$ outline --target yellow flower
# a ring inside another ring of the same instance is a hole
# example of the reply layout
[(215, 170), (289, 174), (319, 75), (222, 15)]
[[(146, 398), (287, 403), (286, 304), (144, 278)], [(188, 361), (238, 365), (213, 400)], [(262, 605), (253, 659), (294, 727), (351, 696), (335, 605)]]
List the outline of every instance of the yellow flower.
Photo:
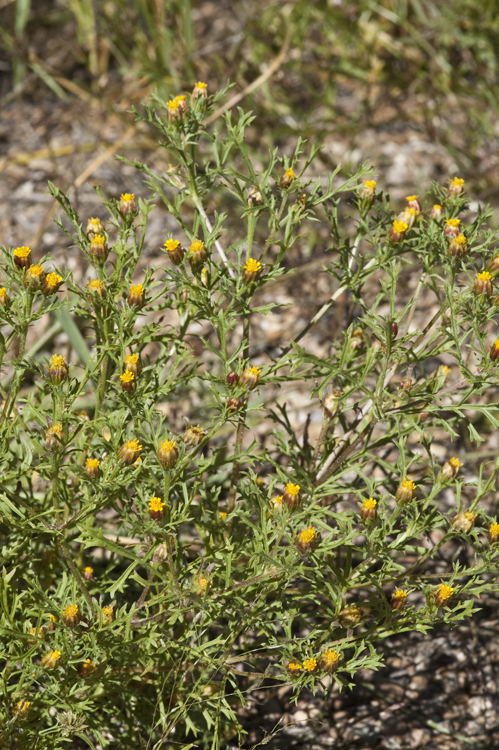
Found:
[(40, 666), (43, 668), (47, 668), (51, 669), (56, 667), (58, 663), (61, 656), (61, 651), (55, 650), (46, 655), (42, 658)]
[(134, 378), (134, 375), (132, 371), (126, 370), (121, 376), (120, 374), (120, 379), (124, 384), (133, 382)]
[(133, 439), (135, 440), (130, 440), (123, 444), (118, 451), (118, 458), (128, 465), (132, 464), (136, 461), (139, 456), (140, 451), (142, 450), (142, 446), (137, 439)]
[(197, 593), (201, 594), (206, 592), (209, 582), (209, 577), (202, 575), (198, 575), (193, 581), (194, 588), (197, 590)]
[(458, 458), (454, 457), (452, 457), (449, 461), (449, 462), (453, 468), (458, 470), (463, 464), (459, 460)]
[(143, 294), (144, 290), (143, 286), (139, 283), (140, 284), (131, 285), (130, 290), (132, 294), (141, 295)]
[(90, 575), (93, 574), (93, 568), (89, 566), (88, 566), (84, 568), (84, 572), (90, 574)]
[(418, 199), (418, 196), (416, 195), (410, 195), (412, 196), (407, 196), (406, 199), (408, 201), (413, 201)]
[(245, 263), (244, 270), (249, 272), (250, 273), (257, 273), (261, 268), (261, 263), (258, 261), (252, 258), (251, 258)]
[(293, 661), (289, 662), (289, 663), (287, 667), (288, 671), (292, 674), (296, 674), (302, 670), (302, 667), (300, 663)]
[(34, 276), (40, 278), (43, 274), (43, 267), (40, 263), (36, 265), (31, 265), (29, 269), (30, 276)]
[(165, 506), (165, 503), (158, 497), (152, 497), (149, 501), (149, 510), (155, 512), (162, 512)]
[(314, 540), (317, 536), (317, 532), (310, 525), (308, 528), (301, 531), (299, 535), (300, 541), (306, 544)]
[(96, 669), (95, 665), (91, 659), (87, 658), (85, 662), (81, 663), (78, 667), (78, 673), (81, 678), (85, 678), (91, 675)]
[(404, 605), (406, 601), (407, 597), (407, 593), (401, 589), (395, 591), (391, 598), (390, 603), (392, 608), (396, 610), (401, 609)]
[(103, 624), (104, 625), (108, 625), (112, 623), (113, 621), (114, 614), (114, 610), (112, 606), (107, 605), (102, 608)]
[(14, 712), (18, 718), (23, 719), (27, 718), (30, 710), (31, 702), (21, 699), (16, 703), (14, 708)]
[(408, 228), (408, 226), (405, 222), (397, 220), (393, 220), (393, 229), (398, 233), (404, 233)]
[(204, 242), (198, 239), (196, 239), (191, 243), (190, 248), (189, 247), (191, 253), (198, 253), (203, 251), (205, 246), (204, 247)]
[(292, 168), (288, 168), (285, 172), (285, 176), (290, 180), (294, 179), (295, 175), (295, 174)]
[(460, 178), (456, 177), (451, 180), (451, 185), (455, 187), (461, 187), (464, 185), (465, 181), (463, 178)]
[(178, 450), (176, 446), (176, 442), (173, 440), (167, 440), (160, 443), (157, 454), (160, 463), (164, 469), (171, 469), (175, 464), (178, 458)]
[(460, 219), (455, 218), (451, 218), (447, 220), (446, 219), (446, 224), (451, 227), (457, 227), (460, 223)]
[(476, 278), (480, 281), (488, 281), (492, 278), (490, 273), (486, 271), (484, 271), (476, 274)]
[(312, 673), (313, 672), (317, 669), (317, 661), (316, 659), (312, 657), (313, 658), (306, 659), (303, 664), (303, 669), (307, 671)]
[(271, 502), (273, 507), (273, 509), (276, 513), (282, 509), (283, 501), (283, 495), (279, 495), (272, 498)]
[(368, 510), (375, 509), (377, 504), (377, 501), (371, 497), (370, 498), (363, 501), (362, 508)]
[(81, 615), (77, 604), (71, 604), (66, 606), (63, 612), (63, 623), (70, 627), (75, 627), (79, 623), (81, 619)]
[(13, 254), (15, 257), (22, 258), (26, 258), (30, 255), (31, 251), (30, 247), (23, 246), (15, 249), (14, 248)]
[(287, 483), (289, 484), (286, 484), (286, 491), (289, 495), (293, 497), (297, 496), (300, 492), (300, 485), (295, 485), (291, 483)]
[(454, 591), (453, 588), (445, 584), (441, 584), (437, 589), (435, 596), (435, 602), (438, 607), (442, 606), (446, 601), (450, 599)]
[(53, 355), (51, 358), (50, 362), (52, 367), (66, 367), (66, 365), (64, 357), (60, 355)]
[(466, 245), (467, 242), (466, 239), (465, 235), (462, 233), (455, 238), (454, 238), (453, 242), (458, 245)]
[(332, 672), (338, 666), (340, 659), (340, 654), (335, 650), (328, 649), (319, 657), (319, 667), (323, 670), (328, 672)]
[(94, 279), (89, 281), (86, 288), (92, 291), (102, 291), (105, 287), (104, 283), (100, 280), (98, 279)]
[(125, 194), (121, 194), (120, 199), (124, 202), (130, 202), (134, 201), (134, 194), (130, 194), (126, 193)]
[(221, 520), (224, 521), (226, 520), (228, 515), (227, 512), (225, 512), (221, 511), (219, 514)]
[(125, 362), (126, 364), (135, 365), (137, 364), (139, 359), (139, 355), (137, 354), (132, 354), (125, 357)]
[(174, 240), (171, 238), (164, 243), (164, 246), (169, 253), (174, 251), (180, 246), (180, 242), (178, 240)]
[(194, 85), (199, 89), (205, 89), (207, 88), (207, 84), (203, 82), (199, 81)]
[(374, 180), (369, 180), (364, 182), (365, 187), (369, 189), (370, 190), (374, 190), (374, 189), (376, 186), (377, 182)]
[(415, 483), (407, 478), (406, 478), (400, 483), (396, 493), (396, 497), (397, 501), (402, 502), (407, 502), (411, 501), (414, 497), (417, 487)]

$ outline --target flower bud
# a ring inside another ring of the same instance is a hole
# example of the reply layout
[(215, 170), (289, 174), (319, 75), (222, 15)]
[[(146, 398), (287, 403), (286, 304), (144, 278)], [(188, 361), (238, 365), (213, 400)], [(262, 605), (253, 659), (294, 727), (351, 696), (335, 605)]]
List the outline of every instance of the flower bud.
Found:
[(60, 385), (67, 379), (68, 375), (68, 367), (63, 357), (59, 355), (52, 355), (50, 362), (49, 374), (51, 381), (54, 385)]
[(488, 271), (484, 271), (476, 274), (473, 288), (473, 292), (475, 296), (490, 296), (492, 293), (492, 286), (491, 275)]
[(93, 577), (93, 573), (94, 571), (92, 567), (87, 565), (84, 569), (83, 574), (85, 580), (87, 581), (91, 581)]
[(300, 486), (297, 484), (287, 483), (285, 491), (282, 497), (282, 500), (288, 508), (290, 512), (297, 509), (300, 503)]
[(243, 388), (250, 390), (254, 389), (257, 385), (259, 381), (261, 369), (255, 366), (253, 366), (244, 370), (239, 379), (239, 385)]
[(375, 196), (376, 180), (367, 180), (359, 190), (359, 196), (366, 203), (370, 205), (373, 201)]
[(226, 381), (229, 387), (234, 387), (234, 386), (239, 384), (239, 376), (237, 372), (233, 371), (232, 371), (227, 374)]
[(45, 446), (47, 450), (56, 450), (63, 447), (62, 443), (63, 437), (63, 429), (62, 424), (58, 423), (51, 426), (47, 432), (45, 436)]
[(78, 666), (77, 671), (80, 678), (84, 679), (90, 676), (96, 669), (95, 665), (92, 660), (88, 658), (85, 662), (83, 662)]
[(242, 279), (245, 284), (249, 284), (257, 280), (260, 275), (262, 266), (260, 262), (254, 259), (250, 258), (245, 264), (242, 276)]
[(352, 605), (347, 607), (340, 611), (338, 618), (340, 625), (345, 628), (354, 628), (360, 622), (361, 618), (361, 613), (356, 605)]
[(248, 205), (252, 207), (254, 206), (258, 206), (263, 204), (263, 200), (262, 196), (260, 192), (256, 186), (248, 186), (247, 191), (247, 197)]
[(100, 460), (93, 458), (87, 458), (85, 466), (85, 470), (89, 477), (94, 479), (98, 477), (100, 469)]
[(441, 218), (442, 214), (442, 206), (438, 204), (435, 204), (432, 208), (430, 212), (430, 217), (434, 219), (438, 219)]
[(102, 264), (106, 261), (109, 254), (109, 249), (107, 244), (106, 239), (103, 235), (96, 235), (92, 236), (89, 248), (89, 255), (92, 261), (97, 264)]
[(53, 632), (55, 629), (55, 623), (57, 622), (57, 618), (52, 614), (49, 614), (48, 617), (49, 622), (47, 626), (47, 632)]
[(402, 609), (405, 605), (407, 598), (407, 594), (402, 590), (396, 590), (393, 594), (390, 600), (390, 606), (395, 610)]
[(74, 604), (69, 604), (71, 605), (66, 606), (63, 612), (63, 617), (62, 617), (64, 624), (71, 628), (73, 628), (77, 626), (81, 620), (81, 615), (79, 611), (78, 605)]
[(29, 247), (22, 246), (17, 248), (13, 250), (14, 264), (19, 268), (28, 268), (31, 264), (31, 251)]
[(121, 194), (118, 210), (124, 217), (129, 215), (136, 214), (137, 210), (134, 194), (124, 193), (126, 194)]
[(179, 102), (175, 99), (171, 99), (166, 103), (167, 109), (167, 119), (170, 123), (175, 124), (179, 123), (182, 119), (183, 115), (182, 109)]
[(410, 377), (404, 376), (401, 380), (399, 386), (400, 389), (407, 391), (411, 388), (414, 382)]
[(466, 511), (457, 514), (454, 518), (452, 524), (453, 529), (457, 532), (467, 533), (473, 528), (475, 519), (477, 514), (476, 514), (471, 511)]
[(360, 516), (362, 521), (367, 524), (372, 522), (376, 520), (377, 514), (376, 505), (377, 507), (377, 501), (371, 497), (363, 501), (360, 512)]
[(302, 670), (302, 665), (298, 662), (294, 661), (290, 661), (286, 667), (288, 672), (291, 676), (295, 676), (299, 674)]
[(1, 289), (0, 287), (0, 306), (5, 309), (9, 308), (11, 304), (11, 301), (9, 297), (5, 288), (6, 287), (2, 287)]
[(154, 520), (159, 521), (163, 520), (165, 513), (164, 514), (165, 503), (158, 497), (152, 497), (149, 501), (149, 514), (150, 518)]
[(457, 218), (451, 218), (445, 221), (444, 235), (448, 237), (453, 238), (457, 237), (460, 233), (459, 225), (461, 220)]
[(330, 673), (334, 672), (338, 668), (341, 659), (341, 655), (335, 650), (327, 649), (319, 658), (318, 662), (319, 668), (323, 671)]
[(188, 106), (187, 99), (185, 95), (179, 95), (175, 97), (175, 100), (178, 104), (178, 109), (180, 110), (181, 116), (184, 116), (187, 112), (189, 107)]
[(465, 236), (461, 232), (457, 237), (453, 238), (449, 244), (448, 249), (449, 254), (454, 257), (460, 258), (464, 256), (468, 251), (468, 247), (467, 242)]
[(178, 451), (174, 440), (167, 440), (160, 443), (157, 454), (158, 460), (162, 467), (166, 470), (172, 469), (178, 459)]
[(488, 540), (490, 544), (494, 544), (498, 542), (499, 540), (499, 523), (495, 522), (494, 522), (490, 525), (488, 535)]
[(101, 235), (104, 233), (105, 229), (104, 225), (100, 219), (101, 218), (90, 218), (87, 223), (86, 232), (88, 238), (92, 240), (92, 236)]
[(137, 439), (133, 439), (128, 441), (121, 446), (117, 453), (118, 459), (126, 465), (130, 465), (134, 463), (139, 457), (142, 446)]
[(141, 284), (137, 284), (131, 286), (127, 296), (127, 301), (129, 306), (139, 309), (143, 308), (145, 294), (143, 286)]
[(420, 215), (422, 210), (421, 204), (416, 195), (406, 196), (407, 204), (407, 209), (413, 209), (416, 213), (416, 217)]
[(203, 266), (206, 261), (208, 257), (208, 253), (206, 249), (203, 241), (196, 239), (190, 244), (189, 250), (188, 259), (192, 269), (194, 271), (198, 269)]
[(441, 584), (434, 593), (434, 601), (437, 607), (446, 606), (454, 591), (454, 589), (449, 586), (445, 584)]
[(200, 280), (204, 287), (208, 288), (209, 286), (209, 275), (208, 270), (205, 266), (203, 268), (200, 275)]
[(407, 223), (396, 219), (393, 223), (388, 234), (388, 239), (391, 243), (395, 244), (401, 241), (405, 233), (409, 227)]
[(168, 549), (166, 544), (164, 543), (158, 545), (155, 550), (152, 557), (153, 563), (162, 563), (168, 559)]
[(187, 448), (197, 447), (201, 442), (204, 436), (204, 430), (201, 429), (199, 425), (197, 426), (192, 426), (186, 429), (183, 438), (184, 443)]
[(31, 703), (25, 699), (21, 699), (16, 703), (14, 707), (13, 712), (16, 717), (21, 720), (27, 719), (30, 709)]
[(44, 281), (45, 277), (44, 271), (42, 265), (38, 264), (39, 265), (32, 265), (26, 270), (24, 278), (24, 284), (27, 289), (32, 292), (40, 290)]
[(449, 461), (445, 462), (442, 468), (441, 472), (441, 476), (442, 480), (446, 482), (450, 482), (454, 480), (457, 476), (460, 468), (463, 464), (459, 460), (458, 458), (452, 457)]
[(45, 655), (42, 659), (40, 665), (43, 668), (52, 669), (57, 666), (61, 656), (61, 651), (55, 650)]
[(492, 361), (496, 361), (499, 357), (499, 339), (497, 339), (492, 346), (490, 352), (490, 358)]
[(193, 90), (191, 96), (192, 101), (196, 101), (198, 99), (206, 100), (208, 96), (207, 85), (206, 83), (199, 81), (195, 85)]
[(238, 398), (231, 398), (227, 403), (227, 407), (228, 411), (235, 412), (239, 410), (240, 409), (242, 405), (242, 401)]
[(398, 325), (396, 321), (392, 321), (391, 326), (391, 330), (392, 338), (394, 339), (397, 337), (399, 329), (398, 330)]
[(120, 376), (121, 386), (123, 391), (127, 393), (131, 394), (135, 392), (137, 387), (135, 377), (133, 372), (127, 370)]
[(400, 222), (407, 224), (409, 230), (412, 228), (415, 222), (417, 215), (417, 211), (412, 208), (406, 208), (405, 210), (398, 214), (397, 219)]
[(166, 250), (169, 258), (174, 265), (179, 266), (182, 264), (185, 255), (185, 251), (178, 240), (174, 240), (170, 238), (163, 244)]
[(270, 502), (271, 503), (273, 512), (278, 512), (282, 511), (283, 507), (283, 497), (282, 495), (273, 497)]
[(88, 292), (91, 299), (97, 298), (101, 299), (105, 299), (106, 295), (106, 288), (104, 284), (101, 280), (97, 279), (92, 280), (88, 279), (87, 287), (86, 288)]
[(138, 354), (131, 354), (125, 357), (124, 362), (123, 368), (125, 372), (128, 371), (132, 373), (136, 379), (140, 373), (141, 369), (141, 363), (140, 358)]
[(295, 539), (295, 544), (298, 549), (303, 553), (307, 553), (311, 552), (315, 549), (318, 544), (320, 540), (319, 534), (313, 529), (310, 525), (307, 529), (302, 529)]
[(395, 495), (397, 502), (401, 504), (409, 502), (413, 500), (416, 494), (417, 487), (413, 481), (407, 478), (405, 478), (399, 485)]
[(455, 177), (450, 183), (447, 194), (448, 197), (451, 198), (455, 196), (459, 196), (463, 191), (463, 186), (465, 181), (464, 179)]
[(492, 273), (497, 273), (499, 270), (499, 255), (498, 255), (489, 262), (487, 266), (487, 270)]
[(296, 176), (292, 168), (288, 168), (283, 174), (280, 179), (280, 188), (286, 189), (289, 187)]

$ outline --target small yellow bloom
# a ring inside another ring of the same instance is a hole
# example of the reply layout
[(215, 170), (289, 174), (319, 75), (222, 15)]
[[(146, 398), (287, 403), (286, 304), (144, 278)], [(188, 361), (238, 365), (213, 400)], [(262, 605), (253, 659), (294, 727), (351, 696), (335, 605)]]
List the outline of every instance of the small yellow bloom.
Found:
[(292, 497), (293, 497), (297, 496), (300, 492), (300, 485), (295, 485), (291, 483), (287, 483), (289, 484), (286, 484), (286, 492)]
[(376, 186), (377, 182), (374, 180), (369, 180), (364, 182), (365, 187), (369, 189), (370, 190), (374, 190), (374, 189)]
[(193, 583), (194, 588), (198, 594), (202, 594), (206, 593), (208, 587), (209, 581), (208, 577), (201, 574), (194, 578)]
[(408, 226), (405, 222), (397, 220), (393, 220), (393, 229), (398, 233), (404, 233), (408, 228)]
[(16, 257), (21, 258), (25, 258), (29, 256), (31, 252), (31, 248), (24, 246), (14, 249), (13, 254)]
[(288, 168), (285, 172), (286, 177), (291, 180), (294, 179), (295, 175), (295, 174), (292, 168)]
[(61, 656), (61, 651), (55, 650), (45, 655), (42, 659), (40, 665), (42, 668), (46, 668), (51, 669), (56, 667), (59, 661)]
[(207, 84), (203, 82), (199, 81), (194, 85), (199, 89), (205, 89), (207, 88)]
[(204, 242), (198, 239), (196, 239), (191, 243), (190, 248), (189, 247), (191, 253), (198, 253), (203, 251), (205, 246), (204, 247)]
[(132, 354), (125, 357), (125, 362), (126, 364), (135, 365), (137, 364), (139, 359), (139, 355), (137, 354)]
[(408, 201), (413, 201), (418, 199), (418, 196), (416, 195), (410, 195), (412, 196), (407, 196), (406, 199)]
[(451, 185), (455, 187), (461, 187), (464, 185), (465, 181), (463, 178), (460, 178), (456, 177), (451, 180)]
[(377, 504), (377, 500), (376, 500), (371, 497), (370, 498), (363, 501), (362, 508), (367, 509), (365, 510), (375, 509)]
[(34, 276), (40, 278), (43, 274), (43, 267), (40, 263), (36, 265), (31, 265), (29, 269), (30, 276)]
[(130, 202), (134, 201), (134, 194), (130, 194), (126, 193), (120, 196), (121, 201), (129, 203)]
[(309, 526), (308, 528), (301, 531), (299, 535), (300, 540), (305, 544), (310, 542), (314, 540), (317, 536), (317, 532), (313, 528)]
[(451, 227), (457, 227), (460, 223), (460, 219), (456, 218), (451, 218), (447, 220), (446, 219), (446, 224)]
[(131, 285), (130, 290), (132, 294), (141, 295), (143, 294), (144, 290), (143, 286), (139, 283), (140, 284)]
[(114, 618), (114, 610), (112, 606), (107, 605), (102, 608), (103, 624), (104, 625), (108, 625), (112, 623)]
[(219, 514), (221, 520), (224, 521), (226, 520), (228, 515), (227, 512), (225, 512), (221, 511)]
[(437, 589), (435, 596), (435, 602), (438, 607), (441, 607), (444, 603), (450, 599), (454, 591), (453, 588), (445, 584), (441, 584)]
[(491, 278), (491, 274), (487, 271), (483, 271), (476, 274), (476, 279), (480, 281), (490, 281), (492, 277)]
[(64, 357), (60, 355), (53, 355), (51, 358), (50, 363), (52, 367), (66, 367), (66, 363)]
[(250, 273), (257, 273), (261, 268), (261, 263), (258, 261), (252, 258), (251, 258), (245, 263), (244, 270), (249, 272)]
[(458, 245), (466, 245), (467, 241), (465, 235), (462, 233), (455, 238), (454, 238), (453, 242)]
[(99, 292), (106, 288), (104, 284), (101, 280), (97, 279), (94, 279), (89, 281), (87, 285), (87, 289)]
[(134, 381), (134, 376), (133, 372), (127, 370), (121, 375), (120, 376), (120, 380), (124, 383), (130, 383)]
[(90, 575), (94, 574), (92, 573), (94, 572), (92, 567), (91, 566), (87, 566), (84, 568), (84, 572)]
[(158, 497), (152, 497), (149, 501), (149, 510), (153, 512), (162, 512), (165, 506), (165, 503)]
[(172, 252), (176, 250), (180, 245), (180, 243), (178, 240), (174, 240), (171, 238), (164, 243), (164, 246), (168, 252)]
[(323, 671), (331, 672), (335, 670), (339, 663), (340, 659), (340, 654), (335, 650), (328, 649), (319, 657), (319, 666)]
[(313, 673), (317, 668), (317, 661), (316, 659), (312, 657), (313, 658), (306, 659), (303, 664), (303, 669), (311, 673)]
[(290, 661), (287, 667), (288, 671), (292, 674), (296, 674), (300, 672), (302, 669), (302, 665), (299, 663), (294, 661)]

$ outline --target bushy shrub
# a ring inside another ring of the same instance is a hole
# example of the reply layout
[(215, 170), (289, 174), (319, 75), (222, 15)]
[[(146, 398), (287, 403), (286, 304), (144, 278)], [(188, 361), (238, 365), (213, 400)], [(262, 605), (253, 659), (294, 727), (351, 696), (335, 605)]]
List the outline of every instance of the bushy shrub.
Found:
[[(475, 611), (477, 598), (495, 573), (499, 527), (482, 501), (494, 487), (499, 461), (463, 475), (459, 468), (467, 459), (450, 455), (440, 465), (432, 449), (433, 434), (444, 431), (452, 442), (467, 427), (472, 442), (499, 425), (496, 405), (499, 344), (488, 341), (496, 315), (491, 286), (499, 267), (487, 209), (466, 224), (467, 201), (462, 179), (444, 188), (432, 183), (424, 208), (414, 195), (399, 215), (365, 166), (345, 180), (338, 170), (324, 178), (307, 179), (316, 150), (304, 157), (301, 141), (292, 157), (250, 155), (243, 140), (253, 116), (225, 114), (225, 130), (207, 130), (202, 121), (219, 106), (225, 91), (209, 98), (204, 84), (197, 84), (192, 96), (154, 102), (136, 115), (157, 127), (174, 164), (162, 175), (141, 163), (151, 197), (102, 198), (101, 218), (80, 218), (65, 193), (50, 185), (68, 220), (58, 223), (88, 262), (90, 281), (80, 287), (69, 272), (26, 248), (3, 248), (0, 302), (4, 383), (1, 419), (1, 520), (2, 747), (51, 749), (74, 742), (74, 747), (219, 747), (244, 741), (236, 712), (255, 680), (291, 681), (296, 689), (351, 685), (357, 670), (380, 666), (377, 642), (401, 631), (427, 631), (442, 621), (450, 625)], [(318, 223), (324, 242), (324, 269), (331, 277), (331, 297), (312, 320), (279, 351), (271, 342), (250, 339), (250, 321), (279, 311), (266, 286), (297, 271), (287, 264), (287, 253)], [(58, 310), (79, 323), (92, 357), (74, 343), (73, 362), (56, 350), (43, 363), (25, 355), (26, 331), (41, 317)], [(316, 357), (299, 342), (344, 292), (351, 296), (352, 324), (333, 338), (329, 357)], [(148, 214), (159, 199), (179, 226), (144, 272), (137, 269), (147, 243)], [(311, 393), (310, 412), (323, 413), (320, 436), (309, 440), (308, 423), (298, 435), (289, 404), (278, 392), (291, 384)], [(429, 318), (411, 326), (422, 289), (431, 291), (436, 305)], [(412, 267), (420, 280), (411, 296), (399, 283)], [(28, 372), (33, 385), (19, 393)]]

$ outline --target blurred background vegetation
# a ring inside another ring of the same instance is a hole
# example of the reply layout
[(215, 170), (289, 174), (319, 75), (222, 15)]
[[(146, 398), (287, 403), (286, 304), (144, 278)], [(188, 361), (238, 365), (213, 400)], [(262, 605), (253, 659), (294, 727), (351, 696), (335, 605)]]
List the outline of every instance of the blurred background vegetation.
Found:
[(354, 158), (357, 139), (365, 132), (396, 135), (407, 127), (445, 149), (462, 175), (473, 181), (474, 192), (490, 201), (497, 199), (497, 152), (499, 101), (498, 51), (499, 47), (499, 4), (497, 0), (335, 0), (242, 0), (0, 0), (2, 48), (0, 52), (0, 101), (3, 106), (20, 97), (45, 97), (47, 89), (60, 100), (75, 98), (125, 114), (130, 105), (147, 96), (156, 87), (164, 97), (191, 87), (194, 79), (207, 80), (211, 91), (231, 80), (240, 93), (264, 72), (284, 47), (285, 54), (277, 70), (245, 98), (244, 107), (253, 109), (259, 118), (258, 139), (264, 131), (268, 147), (282, 145), (291, 134), (320, 140), (341, 137), (346, 154)]

